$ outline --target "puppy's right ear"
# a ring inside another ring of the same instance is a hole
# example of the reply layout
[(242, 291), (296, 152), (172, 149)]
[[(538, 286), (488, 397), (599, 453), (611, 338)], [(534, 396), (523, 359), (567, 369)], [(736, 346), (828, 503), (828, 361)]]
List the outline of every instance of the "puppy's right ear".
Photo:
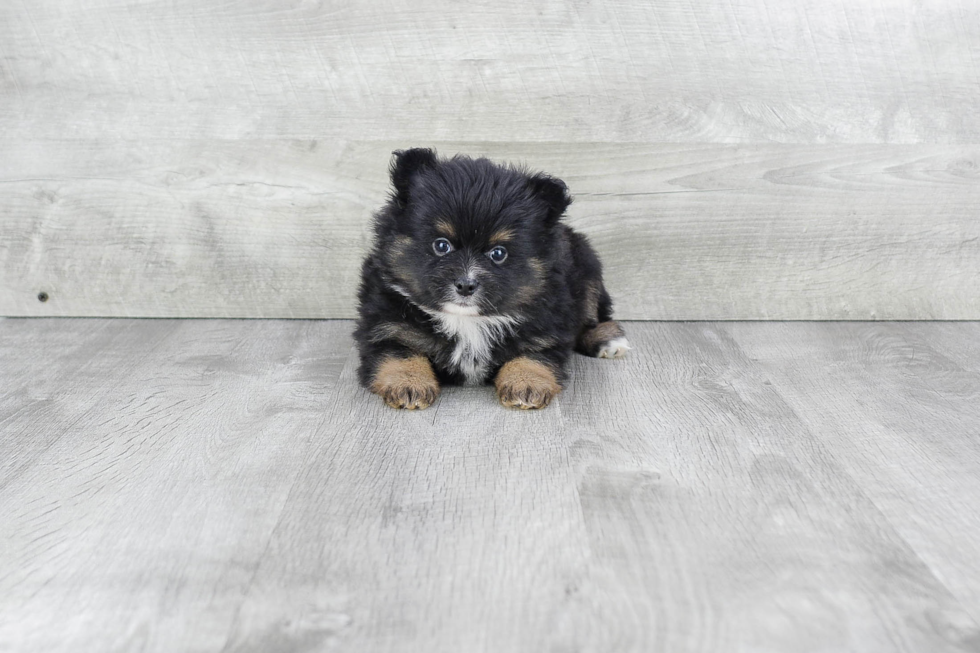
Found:
[(408, 203), (410, 183), (413, 177), (423, 169), (434, 167), (437, 162), (435, 150), (426, 148), (415, 148), (407, 150), (401, 150), (393, 152), (393, 158), (390, 168), (391, 180), (395, 191), (394, 195), (399, 205), (403, 207)]
[(562, 180), (539, 172), (529, 177), (528, 181), (532, 194), (543, 200), (547, 208), (547, 212), (545, 216), (545, 224), (550, 227), (558, 221), (572, 201), (566, 185)]

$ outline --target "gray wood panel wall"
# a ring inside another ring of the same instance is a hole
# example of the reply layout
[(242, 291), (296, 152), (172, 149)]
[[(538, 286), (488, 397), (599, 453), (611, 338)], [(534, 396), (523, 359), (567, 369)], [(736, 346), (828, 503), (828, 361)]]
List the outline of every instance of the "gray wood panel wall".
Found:
[(577, 199), (568, 220), (592, 237), (604, 259), (620, 317), (639, 319), (980, 319), (980, 4), (970, 0), (746, 0), (582, 2), (385, 2), (242, 0), (237, 2), (16, 0), (0, 4), (0, 315), (352, 317), (358, 263), (369, 242), (369, 219), (386, 195), (386, 169), (391, 150), (418, 144), (523, 162), (565, 178)]

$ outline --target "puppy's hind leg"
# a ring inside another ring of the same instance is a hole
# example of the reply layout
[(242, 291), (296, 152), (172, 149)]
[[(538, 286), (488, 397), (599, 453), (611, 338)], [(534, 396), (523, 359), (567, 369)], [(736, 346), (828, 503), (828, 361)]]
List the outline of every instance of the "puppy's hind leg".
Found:
[(609, 320), (599, 323), (592, 327), (587, 327), (579, 334), (576, 344), (576, 350), (588, 356), (600, 358), (623, 358), (631, 348), (622, 327), (618, 322)]
[(589, 286), (585, 307), (585, 323), (576, 341), (575, 349), (584, 355), (601, 358), (622, 358), (631, 347), (620, 324), (612, 319), (612, 301), (600, 279)]

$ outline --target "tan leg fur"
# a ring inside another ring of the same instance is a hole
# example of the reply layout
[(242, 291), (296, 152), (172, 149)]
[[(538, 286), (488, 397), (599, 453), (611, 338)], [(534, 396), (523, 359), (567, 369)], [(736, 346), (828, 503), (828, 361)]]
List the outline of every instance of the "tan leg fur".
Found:
[(498, 373), (495, 379), (495, 384), (500, 402), (506, 407), (512, 408), (531, 409), (544, 408), (562, 390), (553, 372), (547, 365), (526, 357), (518, 357), (505, 364)]
[(387, 358), (379, 365), (370, 389), (383, 398), (386, 404), (394, 408), (414, 410), (427, 408), (437, 399), (440, 389), (429, 360), (421, 355), (408, 358)]

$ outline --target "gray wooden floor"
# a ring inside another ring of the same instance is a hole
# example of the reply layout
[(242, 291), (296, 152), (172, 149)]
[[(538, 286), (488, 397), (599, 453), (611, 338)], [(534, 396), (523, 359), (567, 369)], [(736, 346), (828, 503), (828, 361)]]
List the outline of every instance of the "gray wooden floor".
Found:
[(0, 329), (0, 651), (241, 651), (269, 653), (312, 651), (873, 651), (979, 651), (980, 636), (980, 323), (629, 323), (634, 350), (624, 362), (575, 358), (571, 384), (550, 409), (517, 413), (497, 407), (490, 388), (448, 389), (432, 409), (416, 413), (394, 412), (356, 386), (349, 321), (5, 320)]

